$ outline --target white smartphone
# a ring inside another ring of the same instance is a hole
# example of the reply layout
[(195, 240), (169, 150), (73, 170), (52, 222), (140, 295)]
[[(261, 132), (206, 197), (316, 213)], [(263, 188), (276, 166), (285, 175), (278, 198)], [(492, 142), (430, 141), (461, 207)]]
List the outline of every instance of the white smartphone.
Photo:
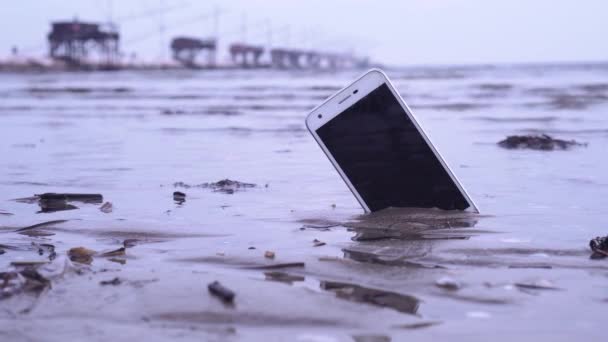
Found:
[(390, 207), (401, 207), (438, 208), (448, 210), (468, 210), (479, 212), (476, 206), (417, 122), (413, 114), (389, 80), (385, 73), (377, 69), (372, 69), (348, 86), (339, 91), (313, 110), (306, 118), (306, 126), (337, 171), (367, 213)]

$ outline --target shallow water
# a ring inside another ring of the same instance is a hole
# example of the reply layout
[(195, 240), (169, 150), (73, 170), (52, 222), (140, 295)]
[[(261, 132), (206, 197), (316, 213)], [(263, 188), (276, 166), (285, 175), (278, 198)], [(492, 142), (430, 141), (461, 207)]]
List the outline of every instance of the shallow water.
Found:
[[(64, 341), (86, 334), (92, 340), (125, 340), (135, 336), (149, 340), (237, 340), (349, 341), (369, 337), (378, 341), (423, 340), (452, 337), (470, 340), (510, 340), (514, 338), (570, 340), (573, 335), (598, 339), (602, 334), (608, 291), (608, 260), (589, 260), (588, 240), (607, 231), (608, 164), (605, 160), (608, 135), (608, 65), (412, 68), (387, 71), (426, 131), (483, 213), (477, 216), (433, 210), (394, 210), (366, 216), (304, 127), (306, 112), (357, 76), (358, 72), (323, 73), (263, 71), (188, 71), (16, 74), (0, 74), (0, 244), (6, 252), (0, 256), (0, 270), (8, 270), (12, 261), (49, 260), (30, 244), (53, 244), (58, 257), (46, 267), (53, 286), (37, 296), (24, 293), (0, 300), (0, 335), (2, 339)], [(114, 206), (111, 213), (101, 212), (99, 204), (72, 202), (78, 209), (39, 214), (38, 204), (13, 201), (45, 192), (99, 193)], [(551, 152), (502, 149), (495, 144), (509, 134), (543, 133), (587, 143), (587, 147)], [(138, 239), (121, 258), (95, 257), (89, 266), (68, 261), (68, 249), (81, 246), (98, 251), (117, 250), (125, 239)], [(176, 181), (194, 185), (227, 178), (258, 185), (229, 194), (204, 187), (174, 188)], [(225, 305), (208, 293), (206, 286), (215, 279), (236, 292), (235, 305)], [(51, 220), (69, 220), (33, 230), (44, 234), (19, 235), (15, 229)], [(438, 287), (435, 281), (447, 277), (459, 284), (457, 291)], [(186, 192), (186, 201), (180, 205), (173, 201), (173, 191)], [(280, 272), (291, 281), (277, 281), (267, 272)], [(122, 281), (116, 286), (99, 284), (117, 277)], [(263, 257), (266, 250), (276, 252), (274, 260)], [(315, 238), (327, 244), (315, 248)]]

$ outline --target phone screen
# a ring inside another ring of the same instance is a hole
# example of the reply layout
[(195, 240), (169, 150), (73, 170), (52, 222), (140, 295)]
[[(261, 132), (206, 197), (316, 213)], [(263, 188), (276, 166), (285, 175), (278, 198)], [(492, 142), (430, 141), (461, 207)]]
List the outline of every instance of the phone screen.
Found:
[(372, 212), (389, 207), (417, 207), (430, 208), (435, 207), (448, 210), (455, 209), (463, 210), (469, 207), (469, 203), (418, 130), (387, 85), (383, 84), (315, 131)]

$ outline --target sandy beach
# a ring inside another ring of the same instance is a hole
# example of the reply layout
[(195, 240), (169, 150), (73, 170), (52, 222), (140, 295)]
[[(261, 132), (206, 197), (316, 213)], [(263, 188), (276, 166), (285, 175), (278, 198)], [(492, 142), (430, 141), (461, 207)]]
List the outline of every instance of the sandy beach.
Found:
[[(608, 64), (541, 65), (387, 68), (388, 74), (436, 146), (479, 207), (481, 215), (432, 209), (397, 209), (366, 215), (307, 131), (303, 122), (307, 112), (364, 71), (322, 73), (305, 71), (239, 70), (2, 73), (0, 82), (0, 272), (10, 272), (34, 265), (49, 283), (38, 280), (35, 287), (12, 291), (5, 287), (0, 298), (0, 341), (71, 341), (86, 336), (88, 341), (255, 341), (434, 341), (451, 339), (473, 341), (549, 340), (553, 342), (602, 339), (608, 295), (608, 259), (590, 259), (589, 239), (607, 234), (608, 163), (605, 159), (608, 136)], [(503, 148), (496, 143), (515, 134), (542, 134), (583, 144), (565, 150), (545, 151)], [(101, 193), (101, 202), (68, 201), (69, 208), (45, 207), (33, 196), (46, 193)], [(236, 294), (231, 304), (210, 293), (207, 285), (217, 281)], [(175, 190), (186, 196), (174, 199)], [(218, 183), (226, 179), (242, 183)]]

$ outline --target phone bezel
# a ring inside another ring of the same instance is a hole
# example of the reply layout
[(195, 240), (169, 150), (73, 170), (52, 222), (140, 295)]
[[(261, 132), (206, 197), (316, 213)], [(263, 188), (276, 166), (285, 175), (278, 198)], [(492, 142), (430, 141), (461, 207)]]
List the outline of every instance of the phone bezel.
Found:
[[(394, 86), (383, 71), (379, 69), (371, 69), (361, 76), (351, 84), (345, 87), (337, 92), (311, 111), (306, 118), (305, 122), (308, 129), (322, 150), (365, 211), (367, 213), (371, 212), (367, 204), (350, 181), (316, 132), (316, 130), (343, 112), (352, 105), (383, 84), (386, 84), (406, 113), (435, 155), (439, 160), (444, 168), (470, 205), (469, 209), (479, 214), (479, 210), (441, 155), (435, 148), (430, 139)], [(319, 113), (323, 116), (319, 118)]]

